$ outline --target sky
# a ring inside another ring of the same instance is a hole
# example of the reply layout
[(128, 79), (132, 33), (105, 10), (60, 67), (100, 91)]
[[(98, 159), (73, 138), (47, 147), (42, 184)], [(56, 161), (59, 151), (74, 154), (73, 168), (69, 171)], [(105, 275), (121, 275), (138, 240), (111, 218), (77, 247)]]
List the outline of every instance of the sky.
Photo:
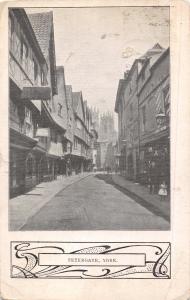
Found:
[[(66, 8), (26, 9), (27, 13), (47, 11), (53, 11), (56, 59), (57, 66), (63, 65), (65, 70), (66, 84), (72, 85), (74, 91), (82, 91), (84, 100), (87, 100), (89, 106), (96, 106), (101, 112), (110, 111), (114, 112), (114, 107), (119, 79), (123, 77), (124, 72), (132, 65), (134, 59), (142, 55), (156, 43), (160, 43), (162, 47), (167, 48), (169, 45), (169, 7), (100, 7), (96, 8)], [(115, 122), (117, 119), (115, 113)]]

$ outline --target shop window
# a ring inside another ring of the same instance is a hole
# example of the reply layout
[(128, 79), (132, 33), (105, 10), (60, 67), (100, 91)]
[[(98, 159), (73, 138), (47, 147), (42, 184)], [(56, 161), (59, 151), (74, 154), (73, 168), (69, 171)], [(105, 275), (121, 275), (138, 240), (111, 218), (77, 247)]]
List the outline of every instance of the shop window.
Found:
[(17, 158), (16, 153), (11, 152), (10, 159), (10, 186), (13, 188), (17, 186), (17, 175), (16, 177), (17, 169)]
[(29, 154), (26, 160), (26, 176), (29, 177), (33, 177), (31, 176), (35, 175), (36, 169), (36, 163), (34, 157), (30, 154)]
[(19, 121), (18, 113), (18, 109), (16, 104), (11, 98), (10, 101), (10, 117), (14, 119), (15, 121)]

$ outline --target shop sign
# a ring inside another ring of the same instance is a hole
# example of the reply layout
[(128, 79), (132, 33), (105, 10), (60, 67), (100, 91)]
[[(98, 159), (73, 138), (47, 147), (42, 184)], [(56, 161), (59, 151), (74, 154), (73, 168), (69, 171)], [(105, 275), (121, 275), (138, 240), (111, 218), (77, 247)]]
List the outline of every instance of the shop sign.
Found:
[(50, 129), (48, 128), (38, 128), (36, 133), (36, 137), (49, 137), (50, 135)]

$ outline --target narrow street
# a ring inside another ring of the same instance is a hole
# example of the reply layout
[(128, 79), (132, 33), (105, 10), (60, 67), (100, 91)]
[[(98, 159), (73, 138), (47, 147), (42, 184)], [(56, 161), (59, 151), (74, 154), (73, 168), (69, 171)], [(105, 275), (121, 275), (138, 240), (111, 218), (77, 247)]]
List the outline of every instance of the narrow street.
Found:
[(160, 216), (156, 215), (152, 212), (138, 203), (116, 187), (112, 181), (110, 175), (102, 174), (93, 174), (73, 184), (62, 190), (47, 202), (37, 213), (28, 219), (26, 223), (20, 230), (167, 230), (169, 227), (169, 222)]

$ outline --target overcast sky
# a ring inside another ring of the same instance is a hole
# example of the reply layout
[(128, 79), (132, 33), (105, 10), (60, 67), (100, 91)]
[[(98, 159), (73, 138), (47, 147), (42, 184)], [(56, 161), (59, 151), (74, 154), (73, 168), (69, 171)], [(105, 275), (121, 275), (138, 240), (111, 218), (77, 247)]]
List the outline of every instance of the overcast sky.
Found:
[[(73, 91), (82, 91), (84, 99), (88, 101), (89, 105), (98, 107), (102, 112), (107, 110), (114, 111), (114, 107), (118, 83), (118, 80), (123, 77), (124, 71), (131, 65), (135, 58), (141, 55), (158, 42), (162, 47), (169, 47), (169, 8), (165, 7), (161, 8), (157, 7), (124, 7), (107, 8), (66, 8), (42, 9), (45, 11), (53, 10), (54, 18), (55, 45), (56, 53), (56, 61), (57, 65), (63, 65), (65, 69), (66, 84), (73, 85)], [(26, 9), (27, 12), (39, 12), (43, 11), (37, 8), (35, 9)]]

